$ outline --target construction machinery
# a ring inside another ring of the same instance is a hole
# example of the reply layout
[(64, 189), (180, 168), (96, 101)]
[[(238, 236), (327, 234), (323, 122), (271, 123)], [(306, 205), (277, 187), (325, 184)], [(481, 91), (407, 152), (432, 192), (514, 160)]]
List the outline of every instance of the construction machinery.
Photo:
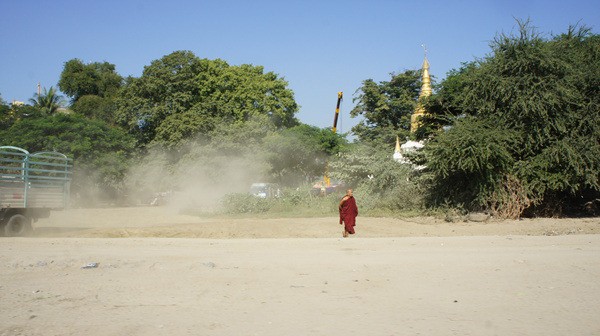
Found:
[(338, 92), (338, 96), (335, 113), (333, 125), (332, 130), (335, 134), (337, 130), (337, 124), (340, 108), (341, 103), (343, 99), (343, 92)]
[[(337, 124), (340, 111), (340, 106), (343, 99), (343, 92), (338, 92), (338, 95), (333, 123), (332, 132), (335, 133), (337, 132)], [(323, 180), (323, 185), (321, 189), (321, 193), (327, 194), (330, 192), (327, 192), (334, 189), (336, 189), (332, 187), (331, 180), (329, 176), (328, 168), (328, 164), (326, 164), (325, 170), (325, 174)]]

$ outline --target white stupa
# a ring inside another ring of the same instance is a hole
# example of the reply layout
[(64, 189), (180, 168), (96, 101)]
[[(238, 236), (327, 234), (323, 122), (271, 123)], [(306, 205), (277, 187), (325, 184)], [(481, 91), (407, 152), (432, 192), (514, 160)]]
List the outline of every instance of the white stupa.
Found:
[(422, 142), (418, 142), (409, 140), (407, 142), (402, 145), (401, 146), (401, 151), (404, 153), (408, 153), (413, 152), (420, 149), (424, 147), (424, 145)]
[(424, 147), (424, 143), (408, 140), (405, 144), (400, 145), (399, 139), (397, 136), (395, 150), (393, 156), (394, 161), (403, 164), (409, 164), (416, 170), (421, 170), (427, 167), (419, 165), (414, 165), (409, 159), (404, 156), (405, 154), (414, 152)]

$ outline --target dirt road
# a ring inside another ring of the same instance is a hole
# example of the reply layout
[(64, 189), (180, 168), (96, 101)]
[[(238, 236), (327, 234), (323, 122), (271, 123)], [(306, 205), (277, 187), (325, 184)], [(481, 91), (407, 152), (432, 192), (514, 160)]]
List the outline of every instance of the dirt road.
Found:
[[(598, 219), (567, 221), (499, 223), (447, 223), (429, 219), (409, 220), (359, 218), (356, 236), (343, 240), (339, 226), (332, 218), (302, 219), (208, 219), (162, 213), (158, 210), (113, 209), (109, 210), (83, 210), (37, 223), (36, 238), (0, 238), (0, 335), (413, 335), (600, 335), (600, 323), (596, 315), (600, 308), (600, 235), (594, 234), (600, 225)], [(523, 228), (531, 223), (536, 229)]]

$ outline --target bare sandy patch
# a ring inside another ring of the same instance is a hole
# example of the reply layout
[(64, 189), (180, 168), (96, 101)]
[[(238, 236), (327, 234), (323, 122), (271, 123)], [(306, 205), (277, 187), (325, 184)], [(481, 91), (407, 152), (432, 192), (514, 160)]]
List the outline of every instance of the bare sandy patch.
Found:
[(436, 218), (358, 218), (357, 235), (344, 239), (337, 218), (213, 218), (181, 215), (161, 207), (142, 208), (78, 209), (53, 213), (51, 217), (37, 222), (34, 237), (0, 239), (0, 335), (91, 335), (408, 335), (538, 335), (551, 336), (600, 334), (597, 313), (600, 309), (600, 249), (599, 218), (446, 223)]

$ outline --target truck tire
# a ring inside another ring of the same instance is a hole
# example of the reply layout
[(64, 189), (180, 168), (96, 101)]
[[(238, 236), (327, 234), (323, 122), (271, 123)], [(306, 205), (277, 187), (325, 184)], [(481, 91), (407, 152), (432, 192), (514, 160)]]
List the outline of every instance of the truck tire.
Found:
[(4, 227), (4, 232), (5, 236), (10, 237), (24, 236), (28, 234), (32, 229), (31, 224), (31, 220), (27, 217), (20, 214), (16, 214), (11, 216), (9, 220), (6, 223)]

